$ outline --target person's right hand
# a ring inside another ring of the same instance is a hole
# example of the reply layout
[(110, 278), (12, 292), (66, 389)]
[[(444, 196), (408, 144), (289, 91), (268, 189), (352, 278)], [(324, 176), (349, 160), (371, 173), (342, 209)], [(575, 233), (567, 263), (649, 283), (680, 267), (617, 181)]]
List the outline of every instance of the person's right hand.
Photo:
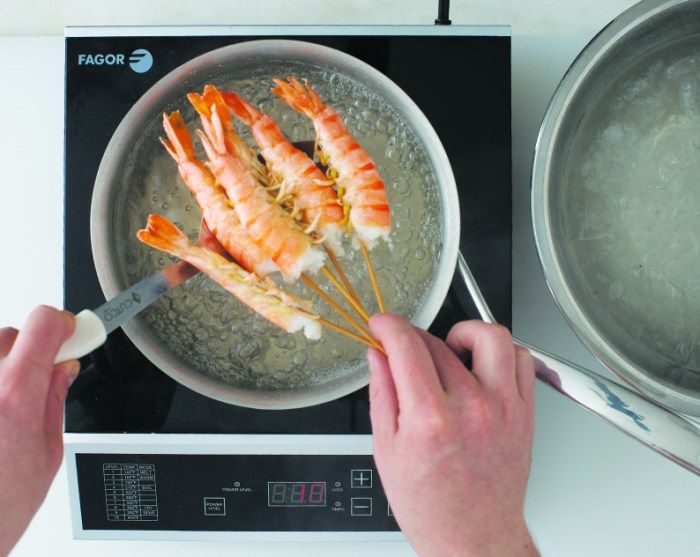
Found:
[[(370, 369), (370, 405), (375, 460), (383, 486), (398, 524), (416, 551), (423, 556), (465, 556), (470, 555), (519, 556), (538, 555), (526, 526), (523, 511), (533, 432), (534, 364), (531, 356), (526, 350), (514, 347), (510, 333), (503, 327), (472, 321), (459, 323), (452, 328), (445, 343), (396, 316), (384, 314), (373, 316), (370, 321), (371, 332), (383, 343), (388, 358), (372, 348), (368, 354)], [(461, 361), (470, 352), (472, 359), (471, 371), (467, 370)]]
[(32, 312), (21, 331), (11, 328), (0, 329), (0, 555), (6, 555), (21, 536), (44, 499), (61, 462), (63, 453), (62, 430), (64, 401), (69, 385), (78, 373), (78, 362), (74, 360), (57, 365), (53, 363), (59, 348), (75, 329), (73, 314), (40, 305)]

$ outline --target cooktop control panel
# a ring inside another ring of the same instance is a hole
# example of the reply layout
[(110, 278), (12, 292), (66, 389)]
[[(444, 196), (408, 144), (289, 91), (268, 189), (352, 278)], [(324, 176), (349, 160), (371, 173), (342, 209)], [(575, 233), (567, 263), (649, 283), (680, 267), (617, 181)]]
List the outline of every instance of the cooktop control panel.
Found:
[(83, 530), (257, 531), (399, 531), (370, 455), (271, 455), (75, 454)]

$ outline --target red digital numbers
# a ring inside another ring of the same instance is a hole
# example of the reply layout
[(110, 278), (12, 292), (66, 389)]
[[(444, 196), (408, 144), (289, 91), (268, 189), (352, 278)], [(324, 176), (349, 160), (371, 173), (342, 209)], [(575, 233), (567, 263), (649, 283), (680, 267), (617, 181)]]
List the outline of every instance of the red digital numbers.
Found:
[(311, 504), (325, 504), (325, 483), (313, 483), (308, 485), (310, 485), (308, 502)]
[(307, 506), (325, 506), (326, 502), (325, 489), (325, 482), (268, 482), (268, 506), (288, 507)]

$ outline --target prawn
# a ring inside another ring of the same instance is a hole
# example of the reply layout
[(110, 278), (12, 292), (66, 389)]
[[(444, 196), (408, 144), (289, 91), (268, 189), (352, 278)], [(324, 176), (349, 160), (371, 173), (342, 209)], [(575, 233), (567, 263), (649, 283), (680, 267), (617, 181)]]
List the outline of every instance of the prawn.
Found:
[(229, 109), (247, 126), (251, 128), (261, 154), (267, 163), (271, 178), (271, 183), (280, 189), (276, 200), (283, 203), (286, 197), (292, 197), (294, 206), (293, 214), (298, 211), (302, 220), (310, 225), (309, 231), (316, 230), (334, 251), (342, 255), (343, 251), (341, 242), (345, 223), (345, 216), (336, 191), (332, 188), (333, 182), (320, 170), (309, 156), (291, 143), (271, 117), (261, 112), (234, 92), (222, 92), (221, 95)]
[(202, 95), (195, 93), (188, 93), (187, 98), (201, 117), (206, 131), (212, 112), (212, 106), (216, 106), (219, 117), (222, 123), (225, 144), (228, 151), (242, 161), (246, 167), (261, 185), (267, 185), (267, 170), (265, 166), (258, 158), (253, 148), (248, 145), (238, 134), (233, 126), (233, 122), (223, 98), (219, 91), (215, 86), (209, 84), (204, 87)]
[(209, 160), (208, 167), (225, 190), (243, 226), (255, 242), (279, 266), (287, 280), (297, 280), (304, 271), (315, 272), (324, 265), (324, 254), (314, 246), (312, 240), (283, 208), (274, 203), (250, 166), (250, 161), (238, 155), (230, 146), (230, 138), (236, 133), (233, 127), (228, 109), (220, 109), (220, 103), (214, 102), (207, 111), (199, 104), (194, 104), (201, 117), (204, 130), (197, 131)]
[(246, 271), (234, 262), (229, 261), (221, 255), (210, 249), (193, 244), (174, 224), (164, 217), (156, 214), (149, 214), (146, 229), (139, 230), (136, 237), (147, 245), (175, 256), (189, 263), (201, 271), (232, 294), (239, 300), (269, 321), (289, 333), (302, 330), (307, 339), (319, 339), (321, 335), (321, 326), (318, 315), (311, 311), (308, 302), (299, 299), (279, 289), (271, 281), (258, 278), (255, 274)]
[(170, 114), (163, 114), (163, 126), (168, 139), (160, 138), (162, 144), (176, 163), (181, 177), (196, 199), (202, 211), (204, 220), (210, 230), (228, 253), (245, 269), (263, 275), (279, 270), (278, 266), (272, 261), (244, 230), (236, 213), (230, 206), (225, 193), (207, 167), (196, 156), (192, 139), (180, 113), (177, 111)]
[(359, 239), (371, 247), (378, 238), (388, 239), (391, 228), (390, 210), (385, 186), (374, 162), (363, 148), (350, 134), (336, 111), (325, 105), (308, 82), (302, 83), (290, 75), (287, 82), (274, 78), (275, 87), (271, 89), (273, 93), (292, 108), (308, 117), (312, 120), (316, 134), (317, 151), (322, 164), (330, 164), (329, 175), (336, 180), (336, 186), (345, 211), (349, 214), (349, 224)]

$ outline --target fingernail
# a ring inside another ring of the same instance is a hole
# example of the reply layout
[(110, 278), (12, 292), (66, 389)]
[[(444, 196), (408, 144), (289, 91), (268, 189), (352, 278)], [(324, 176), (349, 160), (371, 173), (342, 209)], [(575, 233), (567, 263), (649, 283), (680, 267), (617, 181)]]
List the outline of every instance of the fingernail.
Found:
[(71, 323), (75, 320), (75, 315), (72, 313), (66, 310), (63, 310), (61, 311)]
[(78, 360), (73, 360), (68, 362), (67, 363), (66, 374), (68, 379), (68, 383), (69, 387), (74, 381), (79, 373), (80, 369), (80, 364)]

